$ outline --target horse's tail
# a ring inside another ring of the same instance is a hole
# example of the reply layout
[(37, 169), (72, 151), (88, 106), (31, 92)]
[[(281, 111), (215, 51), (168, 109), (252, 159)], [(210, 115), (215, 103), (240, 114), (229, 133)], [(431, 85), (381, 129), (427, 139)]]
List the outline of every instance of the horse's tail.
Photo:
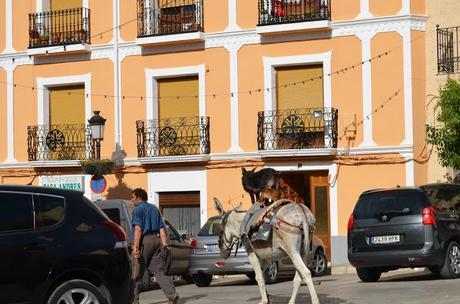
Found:
[(303, 250), (304, 258), (304, 259), (308, 259), (309, 253), (312, 248), (313, 236), (313, 232), (315, 228), (316, 219), (308, 207), (304, 206), (303, 204), (299, 204), (299, 205), (302, 209), (305, 216), (304, 216), (302, 224), (303, 232), (303, 244), (304, 252)]

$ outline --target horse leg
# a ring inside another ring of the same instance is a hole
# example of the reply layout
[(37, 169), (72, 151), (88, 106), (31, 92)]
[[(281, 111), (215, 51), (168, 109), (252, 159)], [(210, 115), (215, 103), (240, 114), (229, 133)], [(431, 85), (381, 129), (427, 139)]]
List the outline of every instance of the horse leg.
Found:
[(293, 281), (293, 288), (292, 295), (290, 299), (289, 304), (295, 304), (296, 298), (300, 287), (302, 282), (302, 279), (300, 274), (297, 270)]
[(266, 289), (265, 282), (263, 277), (263, 273), (261, 267), (260, 262), (258, 258), (254, 252), (253, 251), (248, 253), (249, 261), (253, 267), (255, 274), (256, 280), (258, 284), (261, 295), (261, 302), (258, 304), (267, 304), (269, 303), (268, 296)]
[(302, 276), (308, 287), (310, 293), (312, 304), (319, 304), (318, 296), (317, 295), (314, 286), (310, 271), (306, 266), (299, 253), (294, 253), (291, 257), (291, 259), (296, 269)]

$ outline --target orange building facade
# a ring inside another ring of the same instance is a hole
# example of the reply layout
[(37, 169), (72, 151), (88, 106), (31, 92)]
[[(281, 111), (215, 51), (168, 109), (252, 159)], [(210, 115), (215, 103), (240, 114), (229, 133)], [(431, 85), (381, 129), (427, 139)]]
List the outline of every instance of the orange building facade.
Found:
[(84, 191), (89, 198), (99, 198), (90, 189), (90, 176), (82, 173), (80, 162), (95, 155), (87, 120), (97, 111), (107, 119), (101, 149), (102, 158), (115, 160), (115, 173), (106, 175), (108, 186), (101, 198), (129, 198), (131, 188), (140, 187), (147, 189), (151, 200), (177, 228), (193, 236), (209, 216), (216, 215), (211, 198), (218, 197), (228, 209), (242, 202), (248, 208), (251, 201), (241, 186), (241, 169), (272, 167), (280, 171), (282, 184), (288, 197), (309, 206), (318, 218), (317, 233), (325, 241), (332, 266), (347, 263), (346, 248), (347, 221), (359, 194), (366, 189), (427, 183), (428, 175), (425, 159), (425, 41), (427, 20), (424, 0), (145, 0), (130, 1), (110, 0), (45, 0), (23, 1), (0, 0), (0, 163), (0, 183), (28, 184), (70, 187)]

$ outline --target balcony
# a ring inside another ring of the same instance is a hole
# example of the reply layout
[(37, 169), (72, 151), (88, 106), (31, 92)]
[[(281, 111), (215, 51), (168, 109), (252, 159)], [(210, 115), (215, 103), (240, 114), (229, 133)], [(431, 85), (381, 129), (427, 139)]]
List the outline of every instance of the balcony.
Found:
[(202, 0), (138, 0), (138, 33), (137, 44), (143, 46), (169, 44), (184, 42), (191, 42), (204, 41), (203, 28), (203, 19), (202, 14), (203, 4)]
[(29, 55), (35, 56), (39, 55), (58, 54), (66, 52), (77, 52), (88, 51), (88, 45), (91, 37), (90, 30), (90, 10), (86, 8), (69, 9), (29, 14), (29, 47), (28, 51)]
[(438, 73), (441, 74), (456, 73), (460, 71), (460, 65), (459, 42), (459, 33), (460, 27), (441, 28), (440, 29), (438, 25), (437, 30), (437, 61)]
[(262, 35), (282, 34), (288, 32), (301, 32), (306, 31), (330, 29), (330, 0), (259, 0), (259, 12), (257, 32)]
[[(159, 158), (161, 163), (163, 161), (162, 157), (167, 157), (166, 160), (171, 161), (175, 161), (190, 160), (195, 161), (204, 160), (210, 152), (209, 121), (209, 117), (182, 117), (157, 120), (136, 121), (138, 158)], [(170, 158), (175, 156), (175, 159)]]
[(257, 139), (259, 151), (317, 149), (328, 149), (337, 148), (337, 128), (338, 110), (333, 108), (309, 108), (305, 109), (298, 109), (278, 110), (262, 112), (258, 112), (258, 135)]
[(79, 125), (70, 124), (68, 125), (38, 125), (28, 126), (28, 161), (57, 161), (84, 160), (93, 158), (93, 150), (91, 140), (90, 128), (83, 124)]

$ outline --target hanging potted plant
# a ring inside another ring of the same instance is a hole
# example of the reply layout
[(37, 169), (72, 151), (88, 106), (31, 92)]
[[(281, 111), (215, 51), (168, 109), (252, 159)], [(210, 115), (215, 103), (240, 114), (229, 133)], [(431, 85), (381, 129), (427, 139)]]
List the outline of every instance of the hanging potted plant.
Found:
[(102, 160), (93, 159), (89, 160), (81, 161), (80, 164), (82, 168), (83, 173), (97, 177), (101, 178), (102, 177), (107, 174), (112, 173), (113, 173), (115, 166), (115, 162), (111, 160), (107, 159)]

